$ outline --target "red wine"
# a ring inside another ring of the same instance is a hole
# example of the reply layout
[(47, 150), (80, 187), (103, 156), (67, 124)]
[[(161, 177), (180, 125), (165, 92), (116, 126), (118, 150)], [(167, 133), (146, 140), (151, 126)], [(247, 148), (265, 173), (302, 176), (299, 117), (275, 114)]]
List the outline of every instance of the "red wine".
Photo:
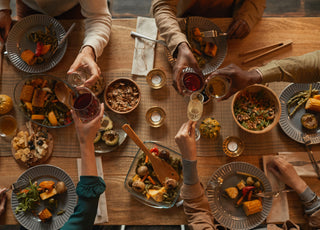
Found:
[(98, 114), (100, 110), (100, 105), (98, 100), (90, 93), (83, 93), (85, 94), (80, 94), (77, 98), (74, 103), (74, 107), (80, 118), (83, 122), (87, 122), (95, 118)]
[(190, 91), (197, 91), (201, 89), (203, 87), (204, 83), (203, 78), (197, 74), (195, 73), (185, 73), (183, 77), (183, 82), (186, 89)]

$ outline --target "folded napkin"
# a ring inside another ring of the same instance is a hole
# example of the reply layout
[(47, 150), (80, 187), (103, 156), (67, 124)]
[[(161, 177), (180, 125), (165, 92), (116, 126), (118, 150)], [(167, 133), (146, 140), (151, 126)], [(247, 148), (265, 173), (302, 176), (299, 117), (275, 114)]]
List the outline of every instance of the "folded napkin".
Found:
[[(273, 199), (272, 207), (270, 212), (266, 220), (268, 224), (269, 223), (283, 223), (288, 220), (289, 220), (289, 210), (287, 197), (287, 193), (281, 193), (278, 197)], [(273, 192), (274, 191), (276, 191), (281, 190), (285, 188), (285, 184), (277, 179), (267, 168), (267, 163), (275, 156), (263, 156), (263, 163), (264, 171), (271, 184)]]
[[(137, 38), (135, 38), (135, 46), (133, 59), (132, 70), (132, 75), (146, 76), (149, 71), (153, 69), (154, 63), (154, 56), (155, 42), (149, 41), (145, 39)], [(153, 39), (157, 39), (157, 27), (154, 18), (137, 17), (137, 21), (136, 32), (147, 36)]]
[[(107, 222), (108, 222), (108, 218), (107, 207), (105, 192), (100, 195), (97, 211), (97, 213), (94, 224), (101, 224)], [(96, 156), (96, 161), (98, 176), (99, 176), (103, 179), (104, 179), (103, 174), (102, 161), (101, 156)], [(80, 181), (81, 169), (81, 158), (77, 158), (78, 175)]]
[[(292, 164), (296, 171), (299, 176), (313, 176), (317, 177), (317, 175), (312, 165), (307, 152), (279, 152), (279, 156), (280, 155), (287, 161)], [(316, 162), (318, 160), (320, 160), (320, 153), (313, 152)], [(304, 163), (304, 165), (294, 165), (297, 164), (300, 162)]]

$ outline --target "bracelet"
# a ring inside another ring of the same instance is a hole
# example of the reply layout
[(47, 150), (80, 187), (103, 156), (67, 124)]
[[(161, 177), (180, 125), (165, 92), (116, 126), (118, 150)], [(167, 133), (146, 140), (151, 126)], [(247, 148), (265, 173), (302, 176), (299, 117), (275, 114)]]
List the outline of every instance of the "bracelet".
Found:
[(314, 196), (310, 201), (304, 202), (303, 201), (303, 205), (306, 207), (310, 206), (314, 203), (317, 202), (319, 198), (318, 197), (314, 192)]

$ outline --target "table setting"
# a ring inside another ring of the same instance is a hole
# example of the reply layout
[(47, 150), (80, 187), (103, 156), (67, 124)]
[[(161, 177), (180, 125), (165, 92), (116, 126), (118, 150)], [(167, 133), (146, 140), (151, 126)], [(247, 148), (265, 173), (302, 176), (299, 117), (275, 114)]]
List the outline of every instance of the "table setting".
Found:
[[(179, 158), (180, 153), (174, 141), (174, 137), (180, 126), (189, 119), (196, 119), (187, 115), (190, 94), (186, 97), (180, 96), (172, 86), (172, 66), (175, 60), (163, 45), (142, 38), (132, 37), (131, 30), (153, 39), (162, 40), (157, 31), (154, 19), (140, 17), (136, 19), (114, 19), (111, 40), (98, 62), (102, 72), (103, 83), (102, 92), (90, 94), (90, 99), (105, 103), (105, 124), (101, 126), (95, 145), (96, 158), (99, 175), (104, 178), (107, 188), (100, 198), (96, 224), (117, 225), (146, 225), (163, 224), (178, 225), (187, 223), (183, 208), (174, 206), (179, 200), (180, 180), (176, 196), (166, 206), (162, 199), (159, 203), (148, 193), (137, 192), (128, 181), (134, 178), (137, 162), (148, 163), (141, 147), (136, 145), (123, 128), (124, 124), (129, 124), (141, 141), (146, 144), (149, 150), (155, 147), (170, 152), (172, 156)], [(305, 225), (307, 220), (302, 217), (303, 207), (290, 204), (299, 200), (297, 194), (283, 192), (272, 198), (262, 198), (262, 208), (260, 212), (247, 216), (241, 207), (223, 206), (231, 200), (224, 196), (225, 189), (246, 177), (237, 175), (238, 171), (251, 174), (264, 184), (262, 193), (284, 190), (284, 185), (276, 183), (266, 168), (267, 161), (280, 155), (293, 164), (299, 175), (303, 177), (315, 192), (320, 192), (316, 173), (313, 168), (300, 135), (303, 131), (298, 118), (303, 109), (298, 110), (294, 118), (290, 119), (285, 105), (292, 96), (301, 91), (308, 90), (309, 84), (290, 84), (280, 82), (265, 86), (279, 102), (279, 107), (275, 107), (280, 117), (275, 118), (266, 132), (259, 133), (249, 132), (237, 122), (233, 110), (236, 96), (225, 101), (217, 101), (220, 95), (209, 96), (210, 100), (205, 103), (201, 103), (202, 111), (197, 118), (200, 137), (197, 142), (199, 178), (206, 189), (211, 209), (220, 224), (233, 229), (246, 229), (255, 227), (262, 223), (280, 223), (289, 219), (298, 224)], [(72, 209), (76, 198), (74, 185), (79, 181), (80, 163), (79, 145), (72, 120), (68, 119), (68, 115), (62, 116), (55, 114), (57, 123), (48, 116), (52, 109), (55, 113), (57, 108), (49, 107), (47, 112), (40, 114), (46, 118), (32, 116), (32, 109), (28, 111), (28, 102), (32, 104), (32, 99), (21, 99), (22, 88), (32, 80), (44, 77), (49, 83), (54, 81), (53, 86), (40, 83), (42, 89), (47, 88), (54, 92), (54, 85), (61, 81), (69, 90), (74, 91), (74, 87), (68, 82), (66, 72), (79, 48), (83, 37), (84, 26), (82, 20), (70, 21), (59, 21), (57, 38), (61, 39), (74, 22), (77, 24), (61, 47), (54, 52), (52, 59), (58, 58), (47, 63), (51, 67), (45, 67), (40, 64), (30, 67), (19, 57), (24, 47), (33, 50), (36, 46), (25, 45), (20, 33), (29, 33), (39, 30), (39, 26), (34, 23), (48, 20), (29, 19), (26, 23), (34, 28), (25, 32), (26, 26), (17, 24), (7, 42), (8, 61), (4, 61), (1, 82), (1, 93), (10, 96), (13, 100), (13, 108), (7, 114), (15, 117), (18, 131), (29, 120), (48, 129), (53, 137), (54, 144), (51, 156), (42, 164), (28, 168), (17, 163), (12, 155), (11, 139), (0, 138), (0, 185), (4, 186), (19, 181), (20, 176), (40, 166), (54, 170), (63, 170), (69, 183), (67, 193), (71, 200), (69, 204)], [(245, 40), (227, 40), (225, 35), (218, 36), (218, 40), (210, 37), (210, 42), (217, 41), (217, 56), (210, 58), (203, 68), (203, 74), (207, 75), (216, 69), (234, 63), (246, 69), (262, 65), (272, 60), (306, 53), (320, 46), (314, 43), (313, 34), (303, 39), (298, 32), (304, 27), (314, 28), (320, 24), (315, 18), (308, 21), (304, 18), (285, 20), (292, 28), (285, 27), (280, 18), (262, 20)], [(179, 21), (182, 27), (198, 27), (202, 31), (225, 31), (230, 19), (191, 18)], [(237, 55), (246, 51), (289, 39), (293, 41), (290, 45), (277, 50), (249, 62), (243, 63), (244, 58)], [(10, 190), (12, 207), (7, 206), (6, 216), (0, 218), (0, 224), (21, 224), (28, 227), (25, 220), (17, 217), (13, 210), (18, 204), (14, 193)], [(83, 94), (89, 97), (87, 92), (74, 92), (76, 96), (60, 101), (57, 94), (53, 99), (57, 106), (65, 105), (66, 115), (70, 108), (74, 108), (79, 95)], [(110, 93), (124, 86), (134, 90), (127, 98), (115, 96)], [(58, 229), (68, 218), (64, 213), (60, 222), (54, 215), (54, 220), (48, 229)], [(317, 135), (312, 141), (312, 150), (316, 161), (320, 159)], [(128, 109), (115, 106), (117, 100), (135, 101)], [(231, 137), (240, 139), (239, 145), (225, 144), (224, 140)], [(204, 134), (203, 129), (213, 122), (219, 128)], [(240, 154), (227, 156), (223, 147), (236, 151), (241, 146)], [(141, 174), (140, 179), (150, 185), (158, 176), (145, 177)], [(275, 32), (269, 30), (275, 26), (283, 28), (276, 38), (271, 39)], [(161, 183), (150, 187), (157, 193), (166, 185)], [(210, 187), (220, 176), (224, 183)], [(275, 207), (281, 207), (283, 214), (279, 217)], [(205, 125), (199, 126), (206, 118), (213, 118)], [(107, 140), (107, 136), (112, 140), (117, 139), (114, 144)], [(240, 224), (235, 223), (234, 216), (238, 217)], [(204, 84), (200, 90), (206, 93)], [(55, 182), (66, 179), (54, 178)], [(317, 89), (318, 82), (311, 87)], [(309, 47), (305, 47), (306, 42), (311, 43)], [(92, 112), (100, 108), (92, 107)], [(92, 119), (92, 115), (82, 119)], [(297, 33), (290, 36), (291, 30)], [(41, 226), (33, 229), (45, 229)], [(142, 213), (145, 218), (138, 218)], [(18, 38), (20, 46), (16, 47)], [(33, 182), (39, 178), (32, 177)]]

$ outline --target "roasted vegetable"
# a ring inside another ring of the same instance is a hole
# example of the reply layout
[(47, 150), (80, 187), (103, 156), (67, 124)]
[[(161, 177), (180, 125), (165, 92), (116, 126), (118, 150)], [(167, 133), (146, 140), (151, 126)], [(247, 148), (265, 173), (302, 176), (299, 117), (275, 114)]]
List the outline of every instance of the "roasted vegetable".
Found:
[(52, 190), (47, 192), (47, 191), (40, 194), (41, 199), (44, 200), (45, 200), (57, 194), (57, 191), (54, 187)]
[(7, 95), (1, 94), (0, 97), (0, 114), (4, 114), (10, 112), (13, 107), (13, 102), (11, 98)]
[(245, 212), (247, 216), (260, 212), (263, 210), (262, 204), (260, 200), (257, 199), (255, 200), (243, 202), (243, 209)]
[(26, 50), (24, 50), (21, 54), (21, 59), (27, 63), (29, 65), (34, 65), (36, 63), (37, 59), (35, 56), (34, 52), (28, 49)]
[(318, 112), (320, 112), (320, 100), (313, 98), (309, 98), (306, 103), (305, 108), (306, 110), (310, 110)]
[(100, 130), (111, 130), (113, 127), (113, 123), (111, 119), (107, 116), (105, 116), (101, 121)]
[(231, 199), (235, 199), (238, 195), (239, 193), (237, 188), (235, 187), (228, 187), (230, 188), (226, 188), (225, 190), (228, 195)]
[(57, 181), (56, 188), (57, 194), (61, 194), (66, 192), (67, 190), (67, 188), (64, 182), (63, 181), (59, 181), (58, 183)]
[(41, 220), (43, 222), (49, 221), (52, 217), (52, 215), (50, 211), (46, 208), (45, 209), (41, 211), (38, 215), (38, 216)]
[[(303, 126), (304, 127), (309, 130), (313, 130), (317, 128), (318, 126), (318, 121), (315, 115), (313, 114), (305, 113), (307, 114), (304, 114), (301, 118), (301, 123)], [(309, 101), (311, 99), (310, 97)], [(319, 101), (320, 103), (320, 100)]]
[(107, 132), (106, 130), (102, 136), (102, 140), (105, 141), (106, 145), (110, 146), (114, 146), (118, 144), (119, 142), (119, 135), (116, 131), (112, 130), (107, 130)]

